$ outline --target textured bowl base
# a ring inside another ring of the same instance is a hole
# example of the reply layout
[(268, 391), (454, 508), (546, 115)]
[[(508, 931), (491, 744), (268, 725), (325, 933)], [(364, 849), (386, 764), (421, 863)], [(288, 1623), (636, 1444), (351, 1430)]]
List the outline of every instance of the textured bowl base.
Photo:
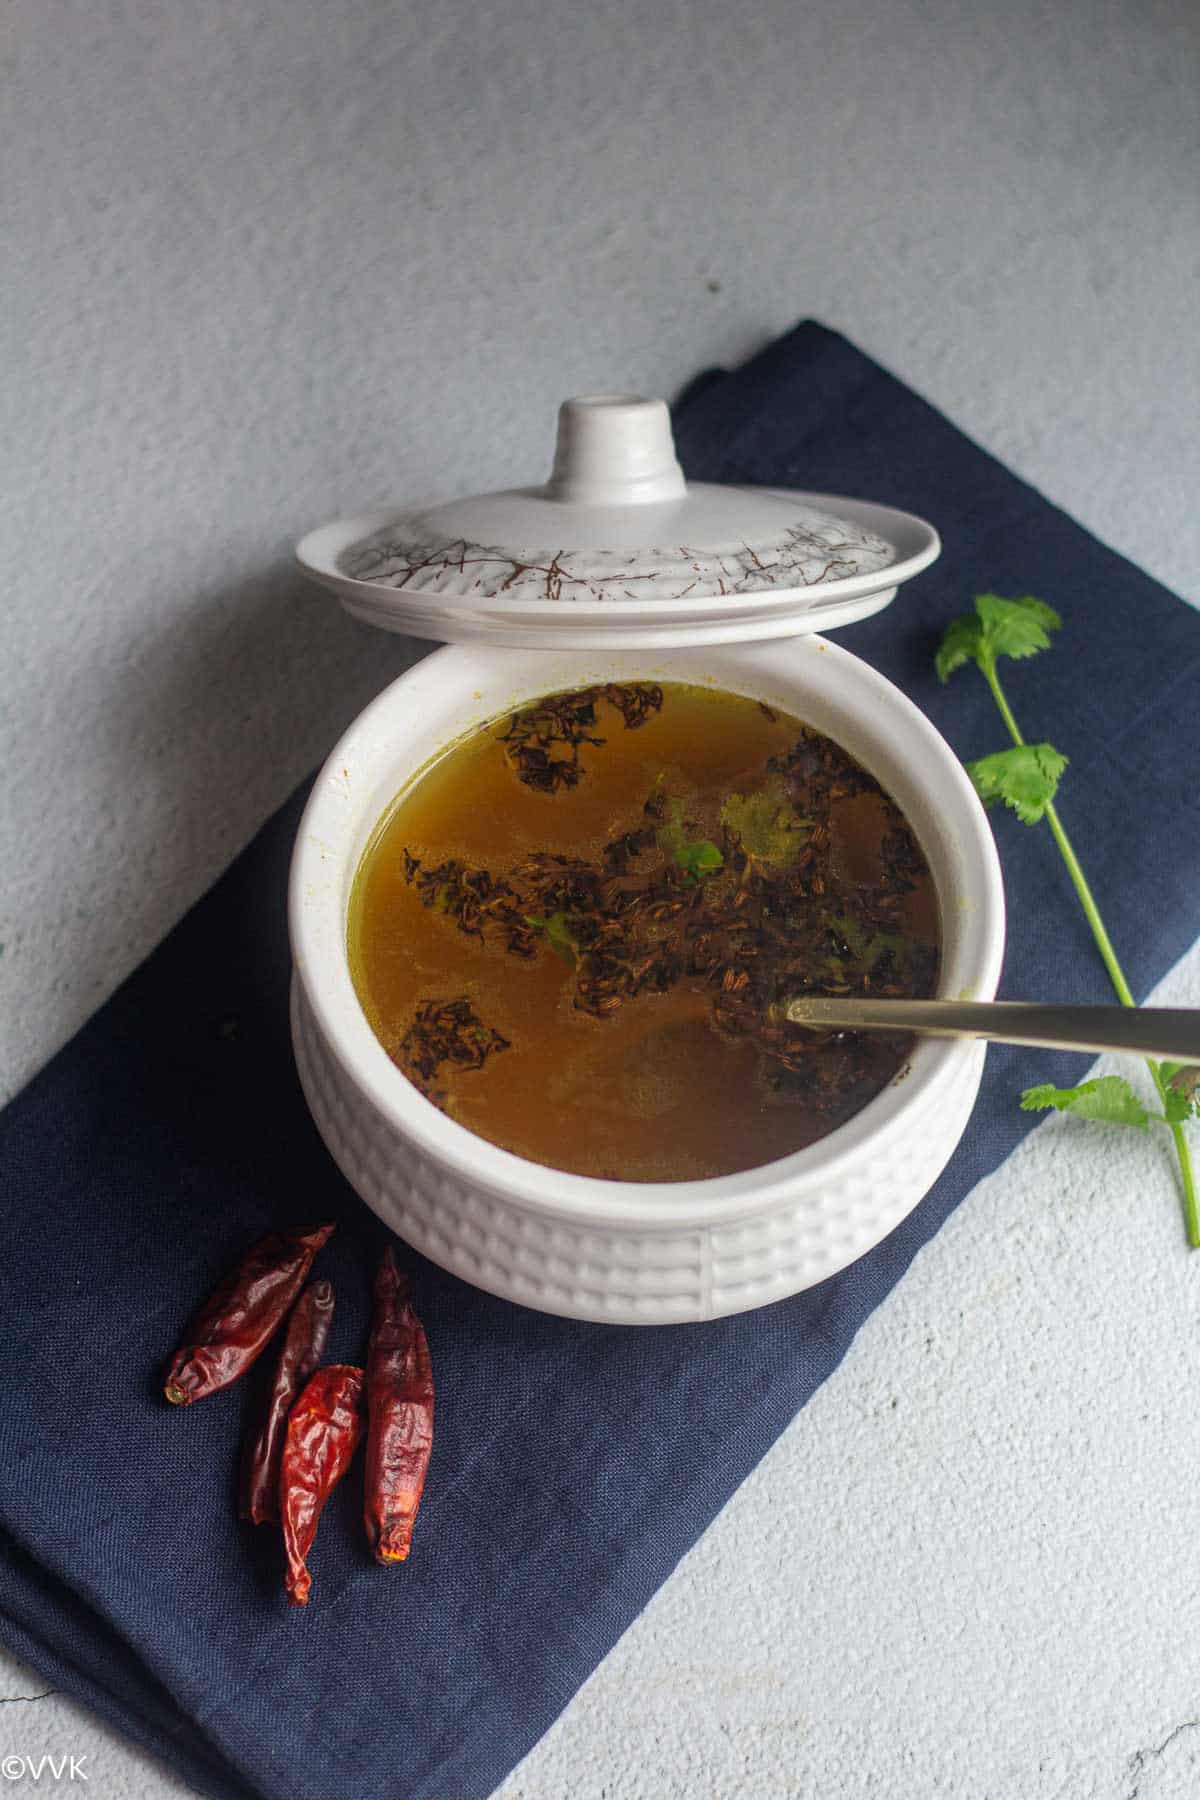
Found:
[(985, 1045), (965, 1045), (953, 1071), (920, 1108), (902, 1115), (869, 1154), (826, 1180), (797, 1179), (795, 1200), (727, 1224), (688, 1228), (574, 1225), (547, 1216), (506, 1193), (468, 1182), (398, 1135), (346, 1077), (325, 1039), (298, 980), (292, 980), (292, 1034), (300, 1080), (315, 1123), (332, 1156), (355, 1190), (389, 1227), (429, 1259), (480, 1288), (544, 1312), (585, 1321), (636, 1324), (700, 1321), (748, 1310), (802, 1291), (833, 1275), (873, 1247), (910, 1212), (942, 1172), (966, 1125), (982, 1075)]

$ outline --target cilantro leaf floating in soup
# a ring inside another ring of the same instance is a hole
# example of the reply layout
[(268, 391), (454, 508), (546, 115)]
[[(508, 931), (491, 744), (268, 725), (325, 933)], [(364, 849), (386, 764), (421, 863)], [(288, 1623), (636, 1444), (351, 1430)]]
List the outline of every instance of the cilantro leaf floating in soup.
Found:
[(862, 1107), (901, 1071), (913, 1043), (906, 1034), (815, 1033), (779, 1020), (777, 1003), (803, 991), (925, 997), (935, 991), (939, 957), (938, 909), (928, 867), (905, 819), (876, 781), (831, 740), (754, 700), (685, 684), (628, 683), (547, 695), (461, 739), (401, 797), (365, 853), (352, 896), (348, 942), (355, 985), (371, 1026), (407, 1078), (462, 1126), (525, 1158), (566, 1171), (629, 1181), (673, 1181), (718, 1176), (770, 1162), (818, 1140)]

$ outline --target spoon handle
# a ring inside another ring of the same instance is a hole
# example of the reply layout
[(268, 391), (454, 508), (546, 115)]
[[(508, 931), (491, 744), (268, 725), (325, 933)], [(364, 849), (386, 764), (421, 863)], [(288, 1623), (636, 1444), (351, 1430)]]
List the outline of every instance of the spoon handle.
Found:
[(1141, 1008), (1014, 1002), (975, 1003), (928, 1000), (867, 999), (807, 996), (788, 1001), (782, 1011), (790, 1022), (818, 1028), (913, 1031), (929, 1035), (988, 1039), (993, 1042), (1095, 1052), (1110, 1051), (1132, 1052), (1155, 1059), (1200, 1063), (1200, 1009)]

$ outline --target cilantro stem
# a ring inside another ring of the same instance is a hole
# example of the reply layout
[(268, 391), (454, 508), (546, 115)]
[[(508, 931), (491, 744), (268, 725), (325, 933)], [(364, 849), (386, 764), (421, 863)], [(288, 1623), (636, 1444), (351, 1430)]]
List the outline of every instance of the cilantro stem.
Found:
[[(1184, 1211), (1189, 1245), (1193, 1248), (1200, 1248), (1200, 1217), (1198, 1213), (1197, 1194), (1189, 1148), (1182, 1126), (1176, 1122), (1170, 1126), (1179, 1161), (1183, 1190)], [(1154, 1070), (1161, 1091), (1162, 1085), (1161, 1076)]]
[[(1054, 836), (1118, 998), (1123, 1006), (1134, 1007), (1136, 1003), (1117, 958), (1095, 900), (1075, 852), (1052, 802), (1046, 802), (1045, 817)], [(1025, 742), (999, 681), (994, 662), (989, 658), (981, 663), (982, 670), (1006, 725), (1015, 744), (1021, 745)]]
[[(1048, 801), (1045, 806), (1045, 816), (1077, 894), (1094, 939), (1119, 1001), (1126, 1007), (1135, 1007), (1136, 1003), (1120, 965), (1081, 865), (1053, 804)], [(1200, 1210), (1188, 1143), (1181, 1125), (1173, 1123), (1170, 1127), (1180, 1167), (1186, 1233), (1190, 1248), (1200, 1249)], [(1025, 742), (999, 680), (994, 656), (986, 653), (978, 657), (978, 663), (1012, 739), (1018, 747)], [(1148, 1059), (1147, 1066), (1161, 1100), (1166, 1104), (1166, 1084), (1158, 1064)]]

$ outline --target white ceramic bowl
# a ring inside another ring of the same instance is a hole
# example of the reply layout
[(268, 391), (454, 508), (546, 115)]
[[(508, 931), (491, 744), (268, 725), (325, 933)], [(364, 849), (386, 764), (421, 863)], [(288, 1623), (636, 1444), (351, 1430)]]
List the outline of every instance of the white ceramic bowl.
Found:
[(705, 1319), (745, 1310), (805, 1289), (842, 1269), (882, 1239), (926, 1194), (961, 1138), (977, 1092), (985, 1048), (967, 1041), (921, 1040), (902, 1073), (858, 1114), (817, 1144), (759, 1169), (708, 1180), (661, 1184), (619, 1183), (553, 1171), (503, 1151), (454, 1122), (420, 1094), (389, 1059), (367, 1023), (352, 985), (346, 949), (347, 908), (356, 867), (375, 825), (418, 772), (467, 730), (539, 694), (609, 680), (655, 679), (711, 682), (790, 712), (836, 740), (877, 777), (905, 813), (928, 859), (940, 900), (943, 940), (941, 995), (991, 999), (998, 983), (1004, 944), (1003, 891), (991, 829), (958, 759), (920, 711), (867, 664), (817, 636), (789, 641), (663, 651), (441, 649), (404, 674), (358, 717), (322, 769), (300, 826), (291, 873), (290, 924), (294, 960), (293, 1035), (301, 1082), (318, 1129), (349, 1182), (388, 1225), (425, 1255), (482, 1288), (546, 1312), (587, 1320), (654, 1324)]

